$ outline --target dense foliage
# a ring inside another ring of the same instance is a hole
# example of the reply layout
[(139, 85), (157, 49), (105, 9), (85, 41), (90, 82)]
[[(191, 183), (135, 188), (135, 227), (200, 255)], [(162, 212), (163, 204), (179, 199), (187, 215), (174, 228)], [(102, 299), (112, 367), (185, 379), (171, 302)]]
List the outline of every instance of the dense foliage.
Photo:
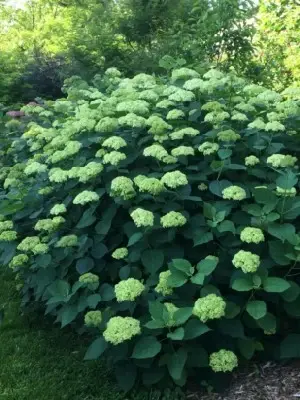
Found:
[(188, 377), (201, 376), (201, 380), (220, 382), (220, 376), (259, 354), (275, 357), (289, 358), (300, 354), (299, 220), (300, 211), (298, 155), (299, 151), (299, 91), (290, 88), (278, 93), (240, 79), (233, 70), (227, 75), (213, 68), (201, 77), (197, 71), (185, 67), (173, 70), (170, 78), (158, 79), (150, 75), (138, 74), (131, 79), (123, 78), (117, 69), (111, 68), (102, 76), (95, 76), (93, 88), (77, 77), (67, 80), (63, 88), (68, 99), (23, 107), (26, 117), (9, 121), (5, 128), (10, 132), (2, 146), (0, 235), (1, 263), (10, 265), (21, 281), (24, 305), (34, 301), (45, 305), (47, 314), (53, 315), (62, 326), (77, 326), (80, 332), (90, 332), (94, 337), (86, 355), (87, 359), (99, 358), (103, 353), (113, 366), (122, 389), (129, 390), (139, 377), (145, 385), (172, 381), (183, 387)]
[(159, 61), (164, 55), (169, 55), (183, 63), (198, 65), (213, 62), (217, 64), (224, 62), (224, 67), (231, 63), (243, 70), (251, 57), (252, 51), (251, 41), (254, 33), (253, 24), (250, 19), (256, 9), (251, 0), (136, 0), (108, 1), (90, 0), (85, 2), (76, 0), (61, 1), (45, 0), (26, 0), (24, 8), (16, 9), (7, 5), (0, 5), (0, 30), (1, 34), (0, 53), (0, 101), (8, 104), (31, 101), (36, 97), (56, 98), (61, 96), (60, 89), (65, 78), (78, 74), (84, 79), (90, 79), (96, 72), (103, 71), (108, 67), (116, 66), (128, 76), (141, 72), (150, 73), (160, 71)]

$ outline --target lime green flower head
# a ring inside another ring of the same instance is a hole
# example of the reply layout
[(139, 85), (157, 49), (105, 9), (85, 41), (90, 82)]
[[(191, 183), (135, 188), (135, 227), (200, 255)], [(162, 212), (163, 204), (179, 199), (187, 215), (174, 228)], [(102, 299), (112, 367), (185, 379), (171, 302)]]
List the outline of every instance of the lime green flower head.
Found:
[(171, 152), (172, 156), (176, 157), (183, 156), (194, 155), (195, 153), (194, 149), (192, 147), (188, 146), (181, 146), (174, 148)]
[(255, 119), (253, 122), (252, 122), (248, 124), (248, 128), (260, 130), (265, 130), (265, 125), (264, 121), (260, 118)]
[(168, 156), (168, 153), (164, 147), (159, 144), (154, 144), (150, 146), (145, 148), (143, 152), (143, 155), (146, 157), (153, 157), (161, 161), (164, 157)]
[(96, 192), (85, 190), (77, 195), (74, 199), (73, 202), (73, 204), (79, 204), (83, 205), (91, 202), (98, 201), (99, 201), (99, 196)]
[(231, 200), (235, 200), (240, 201), (246, 198), (247, 197), (246, 192), (244, 189), (238, 186), (229, 186), (222, 191), (223, 199)]
[(154, 102), (158, 101), (159, 97), (159, 96), (155, 91), (150, 89), (147, 89), (140, 92), (139, 97), (139, 99), (148, 101), (149, 102)]
[(3, 231), (0, 235), (0, 241), (8, 242), (13, 241), (15, 241), (17, 238), (17, 232), (15, 231)]
[(165, 228), (177, 227), (181, 227), (185, 225), (187, 221), (184, 215), (179, 212), (171, 211), (168, 213), (160, 219), (161, 225)]
[(185, 84), (183, 86), (184, 89), (189, 91), (198, 90), (196, 89), (201, 89), (204, 85), (204, 81), (202, 79), (198, 78), (193, 78), (185, 82)]
[(229, 130), (222, 131), (217, 134), (218, 139), (219, 141), (228, 142), (235, 142), (240, 139), (241, 139), (241, 136), (233, 131), (234, 130), (229, 129)]
[(92, 273), (85, 273), (79, 277), (79, 282), (84, 284), (84, 286), (85, 286), (91, 290), (95, 290), (98, 288), (99, 284), (99, 277), (96, 275)]
[(146, 122), (149, 127), (150, 125), (149, 133), (160, 136), (160, 135), (164, 135), (168, 130), (172, 129), (172, 126), (165, 122), (161, 117), (154, 115), (150, 117), (149, 117)]
[(219, 145), (217, 143), (205, 142), (201, 144), (198, 149), (204, 155), (210, 155), (216, 153), (219, 149)]
[(163, 184), (159, 179), (155, 178), (149, 178), (145, 176), (141, 175), (138, 175), (138, 176), (134, 178), (134, 182), (138, 187), (140, 192), (144, 193), (148, 193), (154, 196), (158, 195), (162, 192), (166, 190)]
[(205, 122), (209, 122), (215, 125), (219, 125), (222, 122), (230, 117), (230, 115), (228, 112), (224, 111), (214, 111), (209, 113), (204, 117)]
[(199, 78), (199, 73), (192, 69), (185, 67), (183, 67), (181, 68), (172, 70), (171, 81), (176, 82), (174, 81), (184, 79), (191, 78)]
[(182, 110), (178, 109), (174, 109), (169, 111), (166, 117), (167, 120), (177, 120), (185, 117), (185, 113)]
[(78, 153), (82, 145), (80, 142), (76, 141), (69, 141), (66, 145), (65, 149), (63, 150), (59, 150), (54, 152), (53, 155), (49, 157), (49, 161), (54, 164), (73, 156)]
[(156, 106), (157, 108), (161, 108), (164, 109), (172, 107), (174, 104), (174, 102), (164, 99), (166, 100), (163, 100), (157, 103)]
[(205, 191), (209, 188), (208, 187), (206, 184), (202, 183), (199, 185), (198, 184), (198, 189), (201, 191)]
[(47, 254), (49, 251), (49, 247), (48, 245), (43, 243), (40, 243), (35, 246), (34, 246), (32, 250), (33, 254), (37, 255), (42, 254)]
[(170, 188), (174, 189), (178, 187), (183, 186), (188, 184), (188, 182), (187, 178), (185, 174), (177, 170), (175, 171), (165, 173), (161, 179), (161, 182), (166, 186)]
[(65, 171), (60, 168), (54, 168), (50, 170), (49, 174), (49, 178), (50, 182), (61, 183), (65, 182), (67, 181), (69, 177), (68, 175), (68, 171)]
[(62, 217), (55, 217), (52, 219), (43, 219), (38, 221), (35, 225), (34, 229), (38, 231), (42, 231), (53, 232), (58, 229), (59, 225), (65, 221)]
[[(94, 178), (98, 176), (103, 170), (104, 169), (102, 164), (97, 162), (89, 162), (86, 166), (82, 167), (73, 167), (69, 172), (69, 178), (74, 177), (75, 178), (79, 178), (79, 182), (85, 183)], [(74, 169), (75, 173), (73, 177), (71, 172)], [(77, 175), (76, 173), (77, 170)]]
[(197, 300), (194, 305), (193, 310), (193, 314), (199, 318), (203, 322), (214, 319), (219, 319), (225, 315), (226, 302), (224, 301), (222, 297), (218, 296), (215, 294), (210, 294)]
[(65, 205), (63, 204), (57, 204), (55, 205), (51, 208), (50, 213), (52, 215), (59, 215), (64, 213), (67, 212), (67, 209)]
[(116, 316), (118, 317), (113, 317), (108, 321), (106, 329), (103, 333), (103, 336), (106, 342), (108, 342), (114, 345), (117, 345), (131, 339), (135, 336), (139, 335), (141, 332), (140, 321), (131, 317), (124, 317)]
[(166, 324), (167, 327), (173, 327), (177, 325), (176, 321), (174, 320), (174, 316), (175, 312), (179, 310), (178, 306), (177, 308), (173, 303), (166, 302), (164, 304), (167, 309), (168, 313), (168, 321)]
[(25, 254), (20, 254), (13, 257), (9, 264), (10, 268), (15, 268), (24, 266), (29, 261), (29, 257)]
[(170, 295), (173, 293), (173, 289), (168, 283), (168, 279), (171, 275), (171, 271), (167, 270), (168, 271), (164, 271), (159, 274), (159, 281), (156, 287), (155, 286), (155, 291), (165, 296)]
[(269, 112), (271, 113), (267, 113), (267, 115), (268, 121), (272, 122), (275, 121), (279, 121), (281, 117), (280, 114), (279, 114), (276, 112)]
[(180, 140), (184, 138), (186, 136), (190, 137), (194, 137), (200, 134), (199, 130), (190, 127), (186, 127), (176, 131), (170, 134), (170, 138), (173, 140)]
[(236, 269), (237, 268), (241, 268), (244, 273), (252, 273), (256, 272), (259, 267), (260, 263), (260, 257), (257, 255), (247, 251), (241, 250), (239, 252), (235, 254), (232, 262)]
[(223, 349), (219, 351), (211, 354), (209, 364), (211, 368), (214, 372), (230, 372), (235, 368), (238, 366), (238, 359), (236, 355), (231, 351), (230, 351)]
[(56, 243), (55, 247), (62, 248), (70, 247), (74, 247), (78, 245), (78, 238), (76, 235), (72, 234), (71, 235), (67, 235), (60, 238), (58, 242)]
[(117, 249), (112, 253), (112, 257), (117, 260), (126, 258), (128, 255), (128, 249), (126, 248), (119, 248)]
[(134, 113), (130, 113), (125, 116), (121, 117), (118, 119), (118, 123), (122, 126), (128, 126), (134, 128), (141, 128), (145, 127), (146, 123), (146, 119), (143, 117), (139, 116)]
[(32, 251), (36, 245), (40, 244), (40, 240), (38, 236), (30, 236), (32, 237), (27, 237), (22, 240), (17, 247), (18, 250), (26, 252)]
[(101, 311), (97, 310), (95, 311), (90, 311), (85, 314), (84, 321), (86, 326), (92, 328), (98, 328), (100, 325), (102, 321), (102, 315)]
[(235, 105), (235, 108), (239, 110), (240, 111), (252, 113), (250, 112), (256, 112), (256, 110), (254, 106), (250, 104), (243, 102), (241, 103), (239, 103)]
[(108, 153), (103, 156), (103, 164), (110, 164), (114, 166), (118, 165), (120, 162), (126, 159), (126, 154), (117, 151), (113, 151), (109, 153)]
[(139, 115), (147, 115), (149, 112), (149, 103), (143, 100), (130, 100), (128, 101), (123, 101), (117, 105), (116, 109), (118, 112), (133, 113)]
[(297, 194), (297, 190), (294, 187), (290, 189), (284, 189), (280, 187), (276, 187), (276, 195), (282, 197), (293, 197)]
[(222, 111), (222, 110), (227, 107), (223, 104), (217, 101), (210, 101), (201, 106), (201, 110), (210, 111)]
[(13, 228), (13, 222), (8, 220), (4, 220), (6, 221), (1, 221), (0, 224), (0, 233), (4, 231), (12, 230)]
[(120, 197), (124, 200), (129, 200), (136, 196), (136, 192), (134, 188), (133, 183), (133, 182), (130, 178), (122, 176), (121, 176), (114, 178), (111, 183), (111, 196), (114, 197)]
[(137, 227), (149, 227), (153, 226), (154, 222), (154, 214), (150, 211), (145, 210), (141, 208), (136, 208), (130, 215), (134, 222)]
[(95, 127), (95, 129), (97, 132), (104, 133), (110, 133), (116, 131), (118, 127), (118, 120), (115, 118), (107, 117), (103, 117)]
[(35, 161), (28, 164), (27, 165), (24, 171), (25, 174), (29, 176), (31, 175), (38, 174), (42, 173), (47, 171), (47, 166), (38, 162)]
[(245, 165), (248, 166), (254, 166), (258, 164), (259, 164), (260, 161), (259, 158), (253, 155), (249, 155), (251, 156), (245, 157)]
[(289, 167), (293, 167), (297, 161), (297, 158), (290, 155), (274, 154), (267, 158), (267, 164), (269, 164), (276, 168), (277, 167), (283, 167), (281, 168)]
[(279, 122), (277, 121), (271, 121), (273, 122), (268, 122), (265, 127), (265, 131), (270, 131), (274, 132), (285, 131), (285, 126)]
[(170, 94), (168, 98), (170, 101), (179, 102), (189, 102), (194, 100), (195, 99), (195, 95), (193, 92), (186, 90), (178, 88), (174, 93)]
[(107, 152), (108, 151), (104, 149), (100, 149), (96, 152), (95, 157), (98, 158), (102, 158)]
[(133, 301), (142, 294), (145, 289), (145, 286), (138, 280), (133, 278), (129, 278), (126, 280), (121, 281), (117, 284), (116, 284), (114, 288), (117, 301), (119, 302), (128, 301)]
[(234, 111), (233, 113), (233, 117), (232, 115), (231, 120), (243, 122), (246, 121), (248, 121), (248, 118), (246, 114), (240, 112)]
[(264, 241), (265, 239), (264, 234), (262, 230), (258, 228), (247, 227), (243, 229), (240, 235), (241, 242), (242, 241), (248, 243), (253, 243), (257, 244)]
[(119, 149), (127, 146), (127, 145), (126, 141), (122, 138), (118, 136), (112, 136), (106, 139), (105, 139), (101, 146), (105, 147), (110, 148), (114, 150), (119, 150)]

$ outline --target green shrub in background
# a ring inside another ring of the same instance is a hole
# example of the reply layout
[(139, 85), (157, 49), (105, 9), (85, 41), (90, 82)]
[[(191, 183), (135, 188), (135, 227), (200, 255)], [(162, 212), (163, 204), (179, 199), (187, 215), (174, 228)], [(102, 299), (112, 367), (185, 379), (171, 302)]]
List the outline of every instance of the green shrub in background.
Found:
[(131, 79), (123, 79), (115, 68), (108, 69), (105, 76), (94, 79), (99, 90), (74, 77), (66, 82), (67, 99), (24, 108), (30, 121), (21, 137), (13, 141), (7, 153), (14, 165), (3, 166), (0, 214), (1, 263), (9, 264), (23, 281), (22, 295), (24, 304), (34, 301), (45, 305), (47, 314), (53, 315), (62, 327), (71, 325), (94, 336), (85, 359), (95, 359), (103, 354), (114, 367), (118, 381), (124, 390), (129, 390), (139, 378), (147, 386), (163, 381), (183, 386), (189, 377), (210, 382), (264, 351), (265, 356), (289, 358), (300, 354), (299, 218), (300, 204), (298, 176), (299, 128), (299, 94), (295, 88), (278, 93), (247, 82), (232, 71), (226, 75), (213, 69), (202, 76), (186, 67), (173, 70), (171, 77), (159, 80), (150, 75), (140, 74)]

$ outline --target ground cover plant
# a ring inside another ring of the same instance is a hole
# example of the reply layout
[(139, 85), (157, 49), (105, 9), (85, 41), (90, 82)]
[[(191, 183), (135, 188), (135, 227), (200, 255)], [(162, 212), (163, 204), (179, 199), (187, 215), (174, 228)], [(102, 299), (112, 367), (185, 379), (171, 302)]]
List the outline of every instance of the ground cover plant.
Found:
[(13, 120), (5, 125), (14, 138), (11, 144), (3, 143), (0, 238), (2, 253), (0, 263), (11, 266), (22, 282), (23, 304), (37, 302), (45, 305), (47, 314), (53, 315), (62, 327), (71, 325), (81, 333), (89, 333), (95, 336), (84, 358), (96, 359), (103, 355), (114, 368), (118, 382), (124, 390), (130, 390), (138, 380), (149, 386), (160, 382), (184, 386), (189, 378), (214, 384), (245, 361), (262, 354), (270, 358), (292, 358), (300, 354), (299, 310), (300, 294), (298, 267), (300, 243), (298, 232), (300, 207), (298, 175), (299, 129), (299, 91), (287, 88), (281, 94), (247, 82), (232, 71), (227, 75), (213, 68), (202, 76), (196, 71), (185, 67), (173, 70), (170, 77), (158, 79), (151, 75), (139, 74), (131, 79), (123, 78), (117, 69), (111, 68), (102, 76), (95, 77), (93, 88), (76, 76), (67, 80), (64, 87), (68, 99), (24, 106), (25, 119), (20, 123)]

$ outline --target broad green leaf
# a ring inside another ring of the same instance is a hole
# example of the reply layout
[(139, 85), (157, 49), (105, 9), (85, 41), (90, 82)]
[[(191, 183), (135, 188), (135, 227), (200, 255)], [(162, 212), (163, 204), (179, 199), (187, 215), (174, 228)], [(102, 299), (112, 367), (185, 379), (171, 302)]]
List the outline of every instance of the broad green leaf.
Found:
[(263, 188), (258, 188), (253, 190), (254, 197), (257, 203), (264, 204), (274, 204), (274, 205), (278, 202), (278, 198), (271, 190)]
[(267, 313), (264, 317), (258, 320), (256, 320), (256, 322), (260, 328), (267, 332), (275, 332), (277, 324), (276, 319), (274, 315), (270, 313)]
[(290, 284), (284, 279), (276, 277), (268, 277), (263, 283), (264, 290), (267, 292), (276, 293), (281, 293), (285, 291), (290, 288)]
[(203, 273), (200, 272), (196, 273), (193, 277), (192, 275), (191, 282), (198, 285), (203, 285), (204, 281), (206, 276)]
[(116, 366), (115, 371), (116, 377), (118, 384), (121, 388), (123, 391), (127, 392), (132, 389), (135, 383), (137, 375), (137, 367), (130, 361), (120, 361)]
[(234, 223), (232, 221), (228, 220), (224, 220), (217, 226), (217, 230), (221, 233), (226, 232), (232, 232), (234, 234), (236, 233), (236, 229)]
[(186, 275), (190, 277), (193, 271), (193, 268), (190, 262), (184, 259), (173, 259), (172, 262), (173, 267), (179, 271), (183, 272)]
[(110, 301), (115, 298), (115, 295), (114, 288), (110, 285), (106, 283), (105, 283), (101, 285), (100, 288), (99, 292), (102, 299), (102, 301)]
[(87, 350), (85, 355), (84, 360), (95, 360), (99, 358), (104, 352), (107, 349), (108, 345), (107, 343), (102, 336), (93, 341)]
[(195, 235), (193, 235), (194, 244), (194, 248), (195, 247), (199, 245), (207, 243), (213, 240), (213, 234), (210, 232), (201, 233), (203, 232), (199, 233), (195, 233)]
[(132, 358), (139, 359), (153, 358), (154, 357), (160, 352), (161, 348), (162, 347), (160, 342), (153, 336), (144, 336), (137, 341), (134, 347), (132, 355)]
[(218, 154), (220, 158), (221, 159), (223, 160), (230, 157), (232, 154), (232, 150), (228, 149), (222, 149), (218, 151)]
[(284, 224), (274, 223), (270, 223), (268, 226), (268, 232), (273, 236), (281, 240), (282, 242), (287, 241), (292, 244), (296, 244), (297, 242), (297, 238), (296, 231), (294, 225), (286, 223)]
[(186, 340), (190, 340), (200, 336), (206, 333), (211, 330), (210, 328), (199, 320), (197, 319), (190, 319), (186, 324), (184, 328), (184, 333), (185, 331), (184, 338)]
[(70, 286), (68, 282), (61, 280), (55, 280), (48, 288), (48, 292), (53, 296), (59, 296), (66, 297), (69, 295), (70, 291)]
[(265, 302), (263, 301), (250, 301), (247, 305), (246, 309), (247, 311), (251, 316), (252, 317), (257, 320), (262, 318), (266, 315), (267, 311), (267, 306)]
[(167, 280), (167, 284), (171, 287), (180, 287), (184, 285), (187, 281), (187, 277), (186, 274), (180, 271), (176, 270), (174, 270), (168, 278)]
[(164, 311), (166, 308), (163, 304), (158, 301), (150, 301), (149, 304), (149, 311), (152, 318), (156, 321), (163, 321)]
[(184, 367), (187, 360), (187, 351), (183, 348), (181, 346), (181, 348), (169, 356), (167, 364), (167, 367), (170, 375), (174, 380), (178, 380), (182, 377)]
[(61, 326), (62, 328), (69, 324), (77, 317), (78, 313), (77, 306), (75, 305), (68, 305), (64, 306), (61, 316)]
[(300, 297), (298, 297), (295, 301), (291, 302), (287, 302), (284, 304), (284, 308), (287, 313), (292, 317), (295, 318), (299, 318), (300, 316)]
[(160, 329), (165, 327), (165, 323), (157, 320), (152, 320), (148, 322), (144, 325), (144, 326), (149, 329)]
[(78, 260), (76, 264), (76, 269), (80, 275), (84, 274), (88, 272), (94, 268), (94, 263), (93, 259), (89, 257), (85, 257)]
[(255, 352), (256, 347), (255, 342), (254, 340), (250, 339), (238, 339), (238, 346), (241, 353), (247, 360), (251, 360)]
[(251, 215), (256, 217), (260, 217), (262, 215), (262, 211), (261, 207), (257, 204), (249, 204), (247, 205), (243, 205), (242, 208), (244, 211)]
[(176, 325), (181, 325), (183, 324), (191, 317), (193, 309), (192, 307), (183, 307), (185, 308), (181, 308), (175, 312), (173, 316), (173, 320), (175, 321)]
[(96, 221), (96, 217), (93, 215), (96, 208), (92, 207), (91, 208), (86, 210), (83, 214), (81, 218), (76, 226), (77, 229), (82, 229), (87, 227), (91, 225)]
[(294, 333), (289, 335), (281, 342), (280, 349), (280, 356), (282, 359), (286, 359), (299, 358), (300, 356), (300, 334), (298, 334)]
[(295, 301), (300, 294), (300, 287), (297, 283), (292, 281), (288, 281), (288, 282), (290, 286), (287, 290), (281, 293), (281, 297), (287, 302), (291, 302)]
[(90, 308), (95, 309), (100, 301), (101, 301), (101, 296), (98, 294), (92, 294), (87, 297), (87, 303)]
[(216, 268), (218, 263), (218, 259), (211, 259), (207, 258), (200, 261), (197, 265), (197, 269), (198, 271), (206, 276), (210, 275), (215, 269)]
[(286, 250), (285, 246), (282, 242), (278, 241), (269, 241), (269, 248), (270, 254), (272, 258), (277, 264), (282, 266), (289, 265), (291, 261), (285, 256), (286, 252)]
[(165, 374), (165, 369), (157, 367), (152, 367), (152, 368), (147, 370), (144, 372), (142, 377), (143, 383), (146, 386), (150, 386), (155, 384), (162, 380)]
[(225, 318), (230, 319), (234, 318), (240, 313), (241, 309), (241, 307), (233, 302), (231, 301), (226, 301)]
[(294, 174), (291, 170), (287, 170), (289, 171), (284, 172), (277, 178), (276, 182), (276, 186), (277, 186), (283, 189), (288, 190), (292, 188), (297, 184), (298, 180), (298, 179), (295, 173)]
[(209, 203), (203, 203), (203, 215), (207, 218), (212, 220), (214, 219), (216, 215), (216, 211), (215, 207), (214, 207)]
[(234, 280), (232, 284), (232, 289), (242, 292), (244, 291), (248, 291), (252, 290), (253, 286), (253, 282), (248, 278), (244, 277), (246, 278), (239, 278)]
[(284, 219), (293, 220), (300, 216), (300, 200), (299, 196), (294, 198), (286, 198), (284, 199), (284, 203), (281, 202), (278, 204), (277, 211), (281, 213), (282, 214)]
[(243, 338), (245, 337), (243, 324), (240, 320), (230, 319), (223, 319), (218, 322), (218, 328), (223, 334), (228, 335), (234, 338)]
[(48, 267), (51, 264), (52, 258), (50, 254), (42, 254), (36, 257), (36, 264), (41, 267), (44, 268)]
[(139, 232), (137, 232), (133, 234), (129, 239), (128, 243), (128, 247), (133, 245), (139, 241), (140, 241), (143, 236), (143, 233)]
[(92, 249), (91, 254), (95, 259), (101, 259), (108, 253), (108, 249), (107, 246), (102, 243), (95, 243)]
[(185, 332), (183, 328), (181, 327), (178, 328), (174, 331), (167, 334), (167, 336), (168, 338), (176, 341), (178, 340), (182, 340), (184, 337)]
[(226, 180), (219, 180), (221, 181), (214, 180), (216, 181), (212, 181), (209, 185), (209, 188), (210, 192), (219, 197), (223, 198), (223, 196), (222, 191), (226, 188), (230, 186), (232, 186), (232, 184), (230, 181)]
[(141, 258), (142, 263), (146, 269), (147, 273), (154, 274), (163, 266), (164, 262), (164, 254), (162, 250), (152, 250), (148, 249), (150, 250), (146, 250), (142, 253)]

